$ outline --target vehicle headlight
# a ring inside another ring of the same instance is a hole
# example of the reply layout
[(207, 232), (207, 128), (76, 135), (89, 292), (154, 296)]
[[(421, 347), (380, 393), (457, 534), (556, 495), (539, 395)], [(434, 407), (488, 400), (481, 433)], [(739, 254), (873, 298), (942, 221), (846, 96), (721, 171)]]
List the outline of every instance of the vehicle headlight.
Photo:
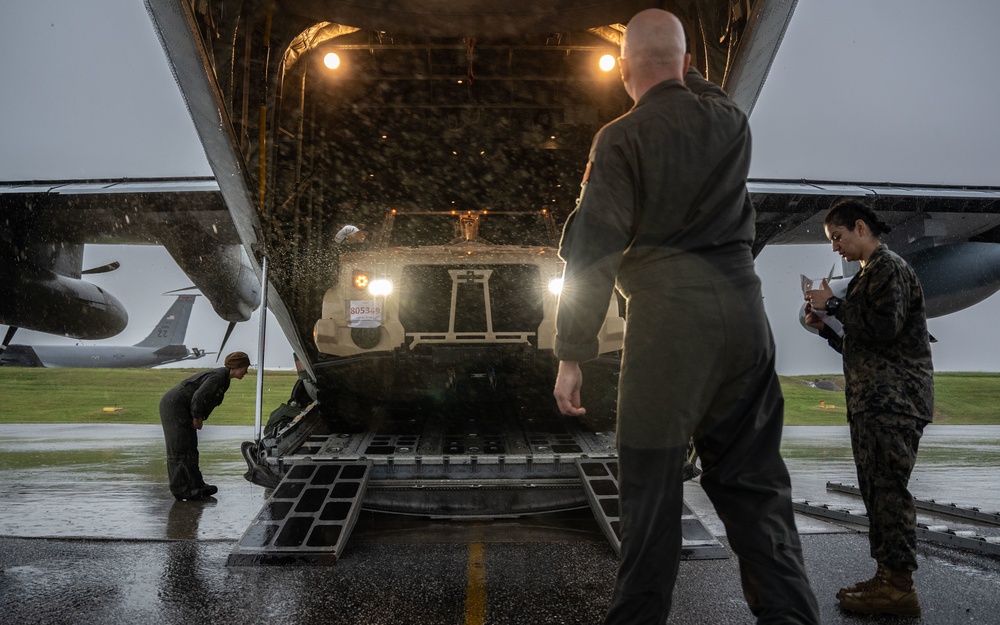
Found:
[(563, 285), (563, 278), (554, 278), (549, 281), (548, 286), (549, 292), (555, 295), (560, 295)]
[(393, 285), (390, 279), (376, 279), (371, 281), (368, 287), (369, 292), (374, 296), (387, 296), (393, 291)]

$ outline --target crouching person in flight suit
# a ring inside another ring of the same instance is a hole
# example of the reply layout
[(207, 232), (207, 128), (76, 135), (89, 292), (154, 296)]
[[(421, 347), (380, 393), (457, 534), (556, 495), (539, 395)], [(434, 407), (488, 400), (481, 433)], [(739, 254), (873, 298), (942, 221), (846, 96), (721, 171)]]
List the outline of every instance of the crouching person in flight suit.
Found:
[(197, 433), (214, 408), (221, 404), (233, 378), (241, 379), (245, 376), (250, 365), (250, 359), (245, 352), (232, 352), (225, 358), (223, 367), (194, 374), (178, 384), (164, 395), (160, 402), (159, 409), (166, 445), (167, 467), (171, 492), (177, 500), (193, 500), (207, 498), (218, 492), (218, 487), (205, 483), (199, 468), (198, 438)]

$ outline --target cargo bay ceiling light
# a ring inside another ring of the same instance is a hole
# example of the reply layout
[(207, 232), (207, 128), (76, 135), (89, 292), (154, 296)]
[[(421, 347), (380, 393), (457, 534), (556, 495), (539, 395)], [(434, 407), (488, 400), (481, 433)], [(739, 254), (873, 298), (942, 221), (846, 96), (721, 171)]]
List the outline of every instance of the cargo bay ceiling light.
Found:
[(323, 60), (325, 65), (330, 69), (337, 69), (340, 65), (341, 61), (339, 56), (335, 53), (331, 52), (325, 55)]
[(599, 60), (599, 66), (603, 71), (608, 72), (612, 70), (615, 66), (616, 62), (614, 57), (610, 54), (606, 54), (601, 56)]

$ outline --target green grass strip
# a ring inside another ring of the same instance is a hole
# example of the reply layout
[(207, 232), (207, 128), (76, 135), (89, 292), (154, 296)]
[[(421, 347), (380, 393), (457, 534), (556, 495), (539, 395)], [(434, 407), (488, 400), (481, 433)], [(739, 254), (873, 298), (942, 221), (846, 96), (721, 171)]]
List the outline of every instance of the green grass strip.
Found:
[[(158, 403), (163, 394), (198, 369), (63, 369), (0, 367), (0, 423), (114, 423), (159, 424)], [(1000, 373), (936, 373), (935, 378), (935, 423), (955, 425), (1000, 425)], [(780, 377), (785, 399), (785, 422), (789, 425), (846, 425), (843, 375)], [(209, 423), (219, 425), (252, 425), (254, 421), (256, 374), (252, 370), (243, 381), (234, 380), (222, 405), (212, 413)], [(288, 399), (298, 375), (293, 371), (266, 371), (264, 379), (263, 420), (277, 406)], [(832, 385), (835, 390), (820, 388)]]
[[(93, 369), (0, 367), (0, 423), (112, 423), (159, 424), (159, 399), (176, 384), (200, 369)], [(233, 380), (222, 404), (213, 411), (208, 422), (217, 425), (254, 425), (256, 372), (252, 371), (242, 380)], [(267, 371), (264, 378), (263, 417), (265, 423), (271, 410), (288, 399), (297, 378), (296, 371)]]

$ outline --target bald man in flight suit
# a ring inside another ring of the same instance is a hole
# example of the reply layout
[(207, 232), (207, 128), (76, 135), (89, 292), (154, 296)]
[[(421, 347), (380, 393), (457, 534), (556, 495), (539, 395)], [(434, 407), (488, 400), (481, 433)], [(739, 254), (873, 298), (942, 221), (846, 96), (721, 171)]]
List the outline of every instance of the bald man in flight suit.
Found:
[(783, 421), (783, 398), (774, 367), (775, 350), (751, 253), (755, 214), (745, 185), (752, 151), (747, 116), (717, 87), (691, 68), (681, 21), (666, 11), (651, 9), (638, 13), (629, 23), (622, 42), (620, 68), (625, 88), (636, 104), (628, 113), (604, 127), (593, 141), (579, 202), (565, 226), (559, 254), (566, 262), (564, 285), (558, 308), (556, 354), (560, 361), (554, 396), (563, 414), (581, 416), (580, 391), (583, 381), (579, 363), (597, 357), (599, 331), (614, 287), (626, 298), (626, 329), (618, 397), (618, 441), (622, 560), (605, 624), (665, 623), (680, 560), (683, 468), (688, 442), (693, 435), (702, 463), (701, 485), (714, 504), (739, 561), (745, 599), (759, 623), (819, 623), (818, 606), (808, 582), (792, 510), (790, 479), (779, 451)]

